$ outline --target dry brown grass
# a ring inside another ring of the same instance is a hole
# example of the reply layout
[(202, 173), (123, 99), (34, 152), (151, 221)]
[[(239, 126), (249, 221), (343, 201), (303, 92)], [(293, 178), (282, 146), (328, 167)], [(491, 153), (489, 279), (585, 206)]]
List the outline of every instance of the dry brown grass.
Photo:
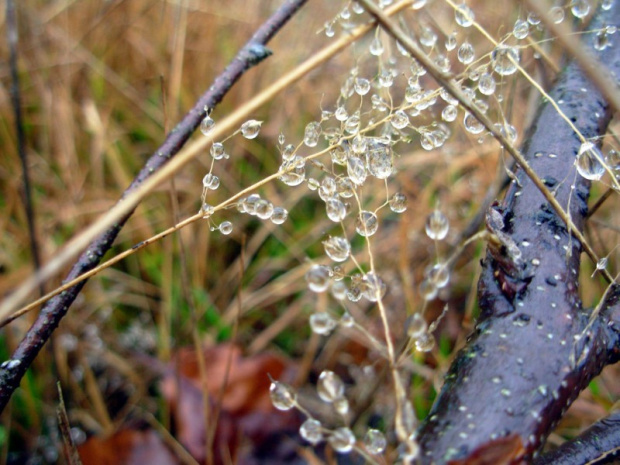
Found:
[[(312, 310), (330, 305), (329, 299), (305, 292), (303, 263), (323, 252), (320, 243), (332, 226), (305, 188), (285, 189), (274, 182), (263, 187), (261, 194), (292, 212), (284, 225), (276, 227), (227, 210), (217, 220), (231, 219), (235, 229), (230, 237), (210, 232), (206, 222), (197, 222), (136, 254), (90, 280), (48, 348), (41, 355), (14, 402), (2, 417), (10, 451), (43, 452), (36, 439), (51, 434), (46, 422), (58, 402), (54, 382), (61, 379), (71, 422), (90, 432), (112, 433), (140, 408), (158, 413), (164, 426), (167, 420), (148, 379), (136, 374), (140, 351), (166, 363), (177, 347), (193, 344), (192, 331), (199, 320), (201, 340), (208, 344), (230, 337), (232, 325), (238, 319), (237, 343), (253, 354), (276, 348), (298, 362), (297, 385), (304, 386), (316, 371), (328, 367), (347, 368), (353, 378), (357, 367), (381, 363), (367, 340), (354, 334), (332, 336), (323, 347), (317, 335), (308, 336), (307, 317)], [(109, 209), (178, 119), (207, 87), (254, 30), (280, 2), (263, 0), (197, 1), (114, 0), (107, 2), (27, 1), (18, 2), (20, 75), (39, 247), (44, 263), (54, 256), (63, 244)], [(391, 290), (386, 303), (393, 328), (403, 328), (406, 317), (424, 306), (417, 289), (425, 268), (436, 256), (423, 232), (426, 215), (439, 203), (449, 213), (452, 241), (465, 228), (501, 170), (498, 146), (486, 138), (484, 143), (457, 131), (440, 153), (422, 151), (417, 143), (400, 149), (398, 180), (411, 205), (399, 223), (390, 222), (373, 245)], [(358, 52), (353, 50), (330, 61), (263, 107), (253, 118), (265, 121), (260, 137), (252, 142), (235, 139), (229, 160), (215, 168), (223, 184), (211, 201), (220, 201), (277, 170), (279, 163), (275, 140), (281, 131), (292, 141), (300, 140), (306, 123), (319, 117), (321, 104), (330, 108)], [(9, 89), (11, 85), (7, 63), (1, 63), (0, 76), (0, 295), (5, 295), (33, 272)], [(440, 296), (451, 308), (441, 327), (441, 350), (409, 359), (409, 368), (418, 378), (413, 396), (420, 411), (427, 409), (453, 354), (471, 328), (476, 306), (475, 284), (484, 247), (479, 246), (458, 263), (449, 291)], [(269, 45), (274, 55), (242, 78), (212, 115), (216, 122), (329, 41), (317, 31), (339, 11), (332, 2), (311, 2)], [(200, 200), (201, 180), (210, 164), (207, 152), (144, 201), (117, 239), (114, 251), (120, 252), (197, 212)], [(572, 409), (552, 442), (576, 432), (611, 409), (618, 397), (616, 368), (607, 369), (593, 391), (586, 391)], [(594, 217), (609, 228), (592, 222), (589, 237), (602, 256), (610, 252), (610, 270), (617, 264), (618, 222), (612, 218), (618, 199), (611, 199)], [(531, 120), (538, 96), (524, 80), (509, 82), (509, 111), (520, 136)], [(476, 1), (469, 5), (481, 14), (476, 19), (493, 34), (505, 34), (506, 10), (516, 19), (515, 4)], [(542, 42), (551, 62), (535, 61), (531, 49), (523, 53), (522, 62), (541, 82), (553, 76), (562, 61), (559, 49)], [(7, 358), (34, 316), (29, 314), (3, 330), (1, 353)], [(597, 279), (589, 279), (593, 265), (585, 263), (582, 293), (586, 304), (595, 303), (605, 286)], [(422, 14), (424, 19), (449, 35), (454, 25), (448, 13)], [(356, 317), (376, 337), (382, 334), (375, 312), (357, 310)], [(389, 391), (378, 386), (372, 412), (389, 403)], [(104, 396), (111, 392), (128, 394), (122, 403)], [(436, 318), (444, 303), (429, 306), (428, 315)], [(60, 284), (60, 275), (44, 285), (48, 291)], [(369, 394), (360, 392), (356, 402), (364, 406)], [(9, 56), (5, 40), (0, 44), (1, 56)], [(446, 257), (451, 249), (443, 244), (440, 253)]]

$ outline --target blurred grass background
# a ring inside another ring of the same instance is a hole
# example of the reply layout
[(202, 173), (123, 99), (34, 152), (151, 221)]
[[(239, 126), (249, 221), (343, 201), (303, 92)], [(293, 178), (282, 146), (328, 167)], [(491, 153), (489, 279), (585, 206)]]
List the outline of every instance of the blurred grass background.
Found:
[[(137, 407), (153, 412), (166, 425), (166, 411), (137, 353), (168, 363), (177, 348), (193, 344), (193, 328), (207, 346), (230, 340), (236, 320), (239, 326), (236, 341), (248, 355), (274, 350), (291, 358), (297, 367), (297, 385), (304, 386), (320, 369), (338, 366), (347, 372), (363, 366), (382, 366), (378, 356), (357, 335), (339, 332), (326, 340), (310, 333), (306, 319), (312, 311), (332, 304), (326, 296), (306, 293), (303, 264), (322, 254), (321, 242), (332, 227), (321, 205), (304, 187), (289, 188), (275, 182), (262, 188), (260, 194), (291, 212), (281, 227), (230, 210), (216, 217), (214, 221), (232, 220), (235, 229), (230, 237), (210, 231), (206, 222), (195, 223), (92, 278), (2, 416), (2, 459), (37, 457), (45, 463), (45, 447), (55, 446), (56, 379), (61, 381), (71, 420), (88, 435), (118, 430)], [(18, 3), (20, 82), (39, 249), (45, 263), (61, 246), (110, 207), (175, 124), (280, 1), (145, 0), (73, 1), (24, 1)], [(481, 143), (457, 129), (440, 152), (424, 152), (417, 143), (399, 149), (398, 182), (410, 201), (405, 215), (388, 217), (374, 246), (390, 290), (387, 302), (394, 328), (403, 328), (406, 317), (423, 306), (417, 288), (426, 266), (436, 258), (424, 231), (425, 217), (439, 203), (450, 219), (452, 242), (472, 218), (498, 173), (499, 151), (489, 138)], [(215, 164), (223, 186), (208, 198), (218, 202), (276, 171), (281, 161), (276, 146), (279, 133), (295, 144), (302, 138), (304, 125), (320, 118), (320, 108), (332, 108), (341, 86), (360, 53), (359, 48), (345, 52), (278, 96), (252, 118), (265, 121), (258, 139), (248, 141), (237, 137), (225, 144), (231, 159)], [(9, 89), (11, 85), (7, 60), (0, 63), (0, 295), (5, 295), (33, 271)], [(476, 279), (484, 249), (480, 243), (459, 262), (449, 289), (426, 310), (428, 319), (436, 318), (447, 302), (450, 309), (438, 332), (439, 346), (431, 355), (413, 355), (407, 368), (412, 372), (412, 397), (419, 416), (426, 414), (454, 352), (464, 341), (476, 312)], [(268, 44), (275, 54), (243, 77), (211, 115), (216, 121), (330, 41), (320, 30), (344, 7), (339, 2), (311, 2)], [(212, 161), (207, 153), (143, 201), (117, 240), (112, 253), (123, 251), (198, 211), (202, 179)], [(562, 434), (572, 435), (609, 411), (620, 393), (612, 367), (575, 404), (551, 442), (559, 442)], [(480, 22), (495, 33), (503, 34), (520, 13), (514, 3), (470, 2)], [(522, 135), (539, 99), (526, 82), (515, 78), (509, 87), (513, 123)], [(0, 332), (0, 355), (6, 360), (35, 315), (31, 313)], [(586, 304), (594, 304), (605, 286), (598, 279), (589, 279), (594, 267), (584, 262), (582, 295)], [(453, 28), (451, 10), (432, 5), (435, 10), (416, 12), (448, 35)], [(589, 229), (594, 244), (605, 254), (618, 242), (618, 231), (598, 225)], [(528, 49), (521, 60), (543, 81), (554, 73)], [(365, 419), (390, 404), (390, 390), (379, 385)], [(382, 334), (375, 313), (358, 311), (355, 316), (371, 333)], [(612, 225), (615, 200), (606, 202), (595, 218)], [(547, 50), (554, 63), (562, 63), (561, 51), (551, 47)], [(45, 285), (47, 292), (60, 283), (61, 275)], [(5, 37), (0, 43), (1, 56), (9, 56)], [(450, 248), (442, 243), (441, 255), (449, 255)], [(595, 187), (594, 198), (603, 192)]]

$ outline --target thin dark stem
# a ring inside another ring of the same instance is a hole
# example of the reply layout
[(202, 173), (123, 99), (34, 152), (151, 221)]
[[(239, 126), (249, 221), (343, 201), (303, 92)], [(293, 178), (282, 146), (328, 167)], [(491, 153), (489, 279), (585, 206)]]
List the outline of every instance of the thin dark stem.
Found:
[(545, 454), (534, 461), (534, 465), (573, 465), (592, 464), (600, 465), (610, 463), (616, 463), (620, 456), (620, 410), (612, 413), (607, 417), (594, 424), (579, 436), (563, 444), (555, 450)]
[[(261, 61), (272, 53), (264, 46), (307, 0), (286, 0), (282, 6), (264, 23), (259, 27), (253, 36), (239, 51), (227, 68), (219, 75), (206, 93), (202, 95), (194, 106), (168, 135), (164, 142), (149, 159), (124, 193), (121, 200), (162, 167), (178, 152), (200, 124), (206, 113), (205, 108), (212, 109), (217, 105), (232, 86), (247, 70)], [(86, 282), (83, 281), (50, 300), (43, 308), (37, 319), (18, 346), (11, 359), (0, 366), (0, 412), (4, 410), (12, 394), (18, 386), (26, 371), (67, 312), (75, 299)], [(131, 212), (92, 242), (75, 263), (65, 280), (70, 280), (94, 268), (110, 248), (119, 232), (131, 214)]]
[[(40, 261), (38, 244), (35, 225), (35, 219), (26, 149), (26, 144), (21, 107), (21, 99), (19, 81), (17, 48), (18, 40), (18, 31), (14, 0), (7, 0), (6, 7), (6, 17), (7, 33), (10, 56), (9, 57), (9, 63), (12, 83), (10, 92), (14, 112), (17, 140), (17, 148), (22, 167), (23, 179), (23, 193), (28, 226), (31, 253), (35, 270), (39, 270), (41, 262)], [(41, 296), (45, 294), (44, 284), (39, 284), (39, 290)]]

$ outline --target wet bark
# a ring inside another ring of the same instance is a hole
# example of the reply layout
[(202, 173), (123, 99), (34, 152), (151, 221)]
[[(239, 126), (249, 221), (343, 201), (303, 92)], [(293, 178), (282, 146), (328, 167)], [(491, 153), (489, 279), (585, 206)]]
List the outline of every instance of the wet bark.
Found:
[(534, 461), (534, 465), (578, 465), (585, 464), (600, 465), (608, 463), (617, 463), (620, 459), (620, 411), (616, 411), (604, 419), (596, 423), (578, 437), (564, 444), (552, 452), (546, 453), (538, 459)]
[[(497, 238), (490, 243), (478, 287), (481, 313), (474, 332), (451, 366), (442, 389), (429, 416), (419, 431), (423, 463), (526, 463), (539, 451), (548, 435), (580, 392), (606, 365), (618, 361), (620, 324), (617, 287), (610, 290), (599, 314), (593, 319), (591, 311), (582, 307), (578, 291), (581, 247), (530, 179), (518, 169), (518, 182), (511, 183), (503, 200), (494, 204), (487, 213), (487, 227)], [(521, 150), (532, 167), (568, 212), (576, 226), (582, 231), (587, 215), (590, 183), (575, 172), (574, 160), (582, 141), (549, 103), (543, 103)], [(571, 64), (560, 76), (550, 95), (585, 137), (592, 140), (605, 133), (612, 116), (608, 104), (575, 64)], [(612, 45), (602, 51), (593, 51), (615, 76), (620, 75), (620, 37), (612, 36)], [(612, 10), (599, 12), (589, 28), (595, 29), (620, 22), (620, 5), (615, 4)], [(586, 45), (592, 44), (593, 35), (585, 34)]]

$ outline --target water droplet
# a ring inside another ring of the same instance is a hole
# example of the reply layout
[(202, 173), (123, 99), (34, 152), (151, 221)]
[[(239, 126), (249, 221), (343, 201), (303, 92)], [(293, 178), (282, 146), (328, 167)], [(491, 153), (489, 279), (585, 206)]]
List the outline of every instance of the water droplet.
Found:
[(331, 158), (332, 162), (338, 165), (345, 165), (346, 163), (347, 158), (347, 154), (343, 147), (339, 146), (331, 150), (330, 153)]
[[(345, 284), (342, 280), (343, 276), (335, 272), (334, 273), (334, 280), (331, 285), (330, 290), (333, 297), (338, 300), (342, 300), (346, 299), (347, 288)], [(340, 323), (343, 324), (342, 318)]]
[[(340, 325), (344, 327), (350, 328), (353, 327), (355, 322), (353, 317), (352, 316), (349, 312), (345, 311), (345, 313), (341, 316), (340, 321)], [(339, 284), (344, 284), (341, 282), (339, 282)], [(344, 294), (343, 297), (344, 299)], [(338, 299), (341, 300), (343, 299)]]
[(483, 73), (480, 77), (478, 84), (478, 90), (483, 94), (488, 96), (493, 94), (496, 89), (496, 82), (492, 74), (488, 73)]
[(212, 215), (214, 211), (214, 207), (205, 202), (205, 203), (202, 204), (201, 208), (201, 212), (203, 216), (204, 219), (208, 218)]
[(475, 57), (475, 51), (473, 45), (468, 42), (464, 42), (459, 48), (457, 55), (458, 60), (462, 63), (466, 65), (472, 63)]
[(325, 25), (325, 35), (328, 37), (334, 37), (335, 33), (334, 27), (334, 24), (330, 22), (326, 22)]
[(429, 48), (433, 48), (437, 40), (437, 34), (433, 30), (428, 27), (423, 27), (421, 32), (419, 36), (419, 40), (421, 44)]
[(513, 34), (517, 39), (521, 40), (526, 39), (529, 33), (529, 23), (526, 21), (519, 19), (517, 21), (516, 19), (513, 29)]
[(447, 122), (453, 122), (457, 117), (458, 113), (457, 108), (453, 105), (448, 105), (443, 109), (442, 114), (442, 119)]
[(372, 302), (376, 302), (381, 299), (385, 295), (387, 288), (385, 284), (381, 278), (376, 274), (372, 272), (364, 274), (363, 283), (363, 293), (367, 300)]
[(433, 300), (437, 296), (438, 292), (437, 288), (433, 282), (425, 278), (420, 284), (419, 289), (423, 299), (427, 301)]
[(270, 219), (273, 213), (274, 209), (273, 205), (269, 200), (261, 199), (256, 202), (254, 211), (256, 216), (263, 220)]
[(446, 38), (445, 47), (447, 51), (451, 51), (455, 49), (457, 45), (457, 40), (456, 33), (452, 33)]
[(289, 186), (296, 186), (304, 182), (305, 178), (305, 161), (302, 156), (296, 155), (292, 160), (283, 162), (279, 169), (285, 172), (277, 178)]
[[(394, 81), (394, 76), (392, 72), (388, 69), (382, 69), (379, 75), (379, 82), (380, 86), (384, 88), (388, 88), (392, 86)], [(380, 107), (373, 102), (373, 107), (380, 111), (384, 111), (386, 110), (381, 108), (387, 108), (387, 105), (383, 105)]]
[(588, 0), (573, 0), (571, 6), (571, 11), (574, 16), (579, 19), (582, 19), (588, 15), (590, 11), (590, 4)]
[(363, 163), (361, 159), (355, 156), (350, 156), (347, 161), (347, 173), (352, 182), (358, 185), (363, 185), (366, 179), (367, 175), (365, 164)]
[(328, 440), (330, 444), (336, 452), (341, 453), (347, 453), (351, 451), (355, 443), (355, 437), (350, 429), (346, 427), (342, 427), (337, 429), (329, 436)]
[(354, 153), (358, 155), (363, 153), (366, 152), (368, 145), (368, 139), (365, 137), (359, 134), (357, 134), (353, 139), (351, 142), (350, 146)]
[(600, 151), (592, 142), (586, 141), (580, 146), (575, 163), (577, 170), (581, 176), (589, 180), (600, 180), (605, 172), (605, 167), (600, 161), (602, 158), (602, 154)]
[(559, 24), (562, 23), (565, 17), (564, 9), (562, 7), (558, 6), (553, 6), (549, 11), (549, 15), (552, 20), (555, 24)]
[(305, 145), (309, 147), (314, 147), (318, 144), (320, 132), (321, 128), (319, 122), (312, 122), (307, 125), (305, 129), (304, 140)]
[(375, 37), (371, 43), (369, 49), (370, 53), (375, 56), (379, 56), (383, 54), (384, 50), (383, 44), (379, 38), (380, 37)]
[(475, 20), (475, 16), (473, 10), (465, 4), (460, 4), (455, 9), (455, 19), (456, 23), (465, 28), (469, 27), (473, 24)]
[(339, 106), (336, 110), (334, 114), (336, 119), (341, 122), (347, 120), (348, 116), (348, 114), (345, 107), (343, 106)]
[(328, 288), (330, 280), (330, 272), (328, 267), (320, 265), (315, 264), (306, 272), (305, 276), (308, 286), (311, 291), (319, 293), (324, 291)]
[(285, 146), (283, 151), (282, 152), (282, 157), (283, 161), (291, 161), (295, 156), (295, 147), (293, 144), (289, 144)]
[(465, 128), (468, 132), (475, 135), (479, 134), (483, 132), (485, 128), (483, 124), (472, 114), (468, 112), (466, 112), (463, 120)]
[(336, 410), (339, 415), (344, 416), (349, 412), (349, 400), (344, 397), (343, 397), (336, 399), (333, 403), (333, 404)]
[(344, 127), (345, 131), (350, 134), (355, 134), (359, 131), (360, 123), (360, 117), (358, 113), (356, 113), (347, 118)]
[(430, 239), (435, 240), (443, 240), (447, 236), (449, 229), (449, 223), (448, 219), (442, 212), (438, 210), (434, 210), (428, 217), (426, 222), (425, 229), (427, 235)]
[(441, 263), (437, 263), (425, 271), (425, 277), (432, 282), (439, 289), (444, 288), (448, 283), (450, 278), (450, 274), (449, 269), (446, 265)]
[(365, 10), (362, 5), (358, 4), (360, 3), (356, 1), (353, 1), (351, 7), (354, 13), (359, 14), (357, 15), (364, 13)]
[(405, 195), (401, 193), (395, 193), (389, 201), (389, 205), (391, 210), (397, 213), (401, 213), (407, 210), (407, 199)]
[(286, 411), (291, 409), (295, 406), (296, 400), (296, 395), (294, 391), (291, 387), (286, 384), (282, 383), (278, 381), (273, 381), (270, 386), (270, 396), (273, 406), (279, 410)]
[(342, 262), (346, 260), (350, 255), (351, 247), (349, 242), (346, 238), (338, 236), (334, 236), (323, 242), (324, 248), (327, 255), (333, 260), (337, 262)]
[(419, 313), (414, 313), (410, 318), (407, 325), (407, 334), (410, 338), (415, 339), (420, 337), (427, 332), (428, 326), (423, 316)]
[(606, 11), (610, 10), (611, 9), (613, 5), (615, 0), (603, 0), (601, 4), (601, 8)]
[(224, 235), (228, 235), (232, 232), (233, 228), (233, 224), (229, 221), (225, 221), (221, 223), (219, 227), (219, 231)]
[(354, 88), (356, 93), (361, 96), (366, 95), (370, 90), (370, 83), (368, 79), (362, 78), (356, 78)]
[[(391, 175), (393, 170), (392, 159), (392, 154), (391, 147), (377, 139), (371, 139), (366, 153), (366, 157), (368, 168), (368, 172), (375, 177), (379, 179), (386, 179)], [(354, 182), (356, 181), (352, 178)]]
[(326, 176), (321, 183), (318, 189), (319, 197), (324, 201), (332, 197), (336, 194), (337, 190), (337, 186), (336, 182), (332, 176)]
[(491, 52), (491, 61), (494, 71), (503, 76), (511, 75), (517, 71), (517, 65), (519, 62), (519, 54), (516, 48), (504, 45), (499, 45)]
[(336, 197), (331, 197), (326, 202), (326, 212), (329, 219), (334, 222), (340, 222), (345, 218), (346, 214), (346, 208), (343, 202)]
[(242, 136), (247, 139), (253, 139), (257, 137), (260, 131), (262, 123), (261, 121), (253, 120), (249, 120), (242, 124), (241, 129)]
[(311, 418), (309, 418), (302, 424), (299, 431), (302, 438), (307, 441), (314, 445), (318, 444), (323, 438), (322, 426), (319, 421)]
[(310, 326), (312, 331), (317, 334), (322, 335), (327, 335), (331, 333), (337, 325), (337, 323), (331, 316), (331, 315), (325, 312), (318, 312), (311, 315), (309, 319)]
[(338, 399), (342, 398), (344, 396), (345, 386), (339, 376), (332, 371), (328, 370), (324, 370), (320, 375), (317, 384), (317, 392), (319, 396), (324, 402), (331, 403)]
[(595, 34), (595, 35), (593, 39), (593, 43), (594, 49), (598, 51), (602, 51), (606, 49), (610, 44), (608, 34), (604, 31), (600, 31)]
[(528, 15), (527, 19), (530, 24), (534, 26), (539, 25), (540, 23), (540, 19), (536, 13), (532, 12), (531, 11)]
[(207, 115), (201, 122), (200, 127), (200, 131), (207, 137), (212, 130), (215, 125), (214, 121), (211, 117)]
[(206, 175), (205, 175), (202, 182), (205, 189), (215, 190), (219, 187), (220, 183), (219, 177), (210, 173)]
[(281, 224), (285, 222), (288, 216), (288, 212), (285, 208), (281, 207), (274, 207), (270, 220), (275, 224)]
[(430, 352), (435, 345), (435, 337), (427, 332), (422, 335), (415, 340), (415, 347), (417, 351), (422, 352)]
[(409, 119), (406, 113), (402, 110), (397, 110), (391, 117), (390, 121), (393, 127), (397, 129), (402, 129), (406, 127), (409, 123)]
[(613, 149), (610, 149), (606, 157), (606, 161), (610, 169), (616, 171), (620, 171), (620, 152), (617, 151)]
[(223, 144), (218, 142), (214, 142), (210, 150), (210, 155), (211, 155), (213, 159), (218, 160), (225, 158), (225, 150)]
[(384, 434), (378, 430), (374, 429), (369, 429), (366, 434), (364, 440), (364, 444), (369, 453), (376, 455), (383, 453), (387, 445), (387, 442)]
[(337, 190), (339, 195), (344, 198), (349, 198), (353, 196), (355, 187), (352, 181), (347, 177), (342, 177), (337, 180)]
[(365, 237), (374, 235), (378, 228), (378, 219), (376, 215), (372, 212), (368, 211), (361, 211), (357, 219), (356, 224), (356, 230), (358, 234)]

